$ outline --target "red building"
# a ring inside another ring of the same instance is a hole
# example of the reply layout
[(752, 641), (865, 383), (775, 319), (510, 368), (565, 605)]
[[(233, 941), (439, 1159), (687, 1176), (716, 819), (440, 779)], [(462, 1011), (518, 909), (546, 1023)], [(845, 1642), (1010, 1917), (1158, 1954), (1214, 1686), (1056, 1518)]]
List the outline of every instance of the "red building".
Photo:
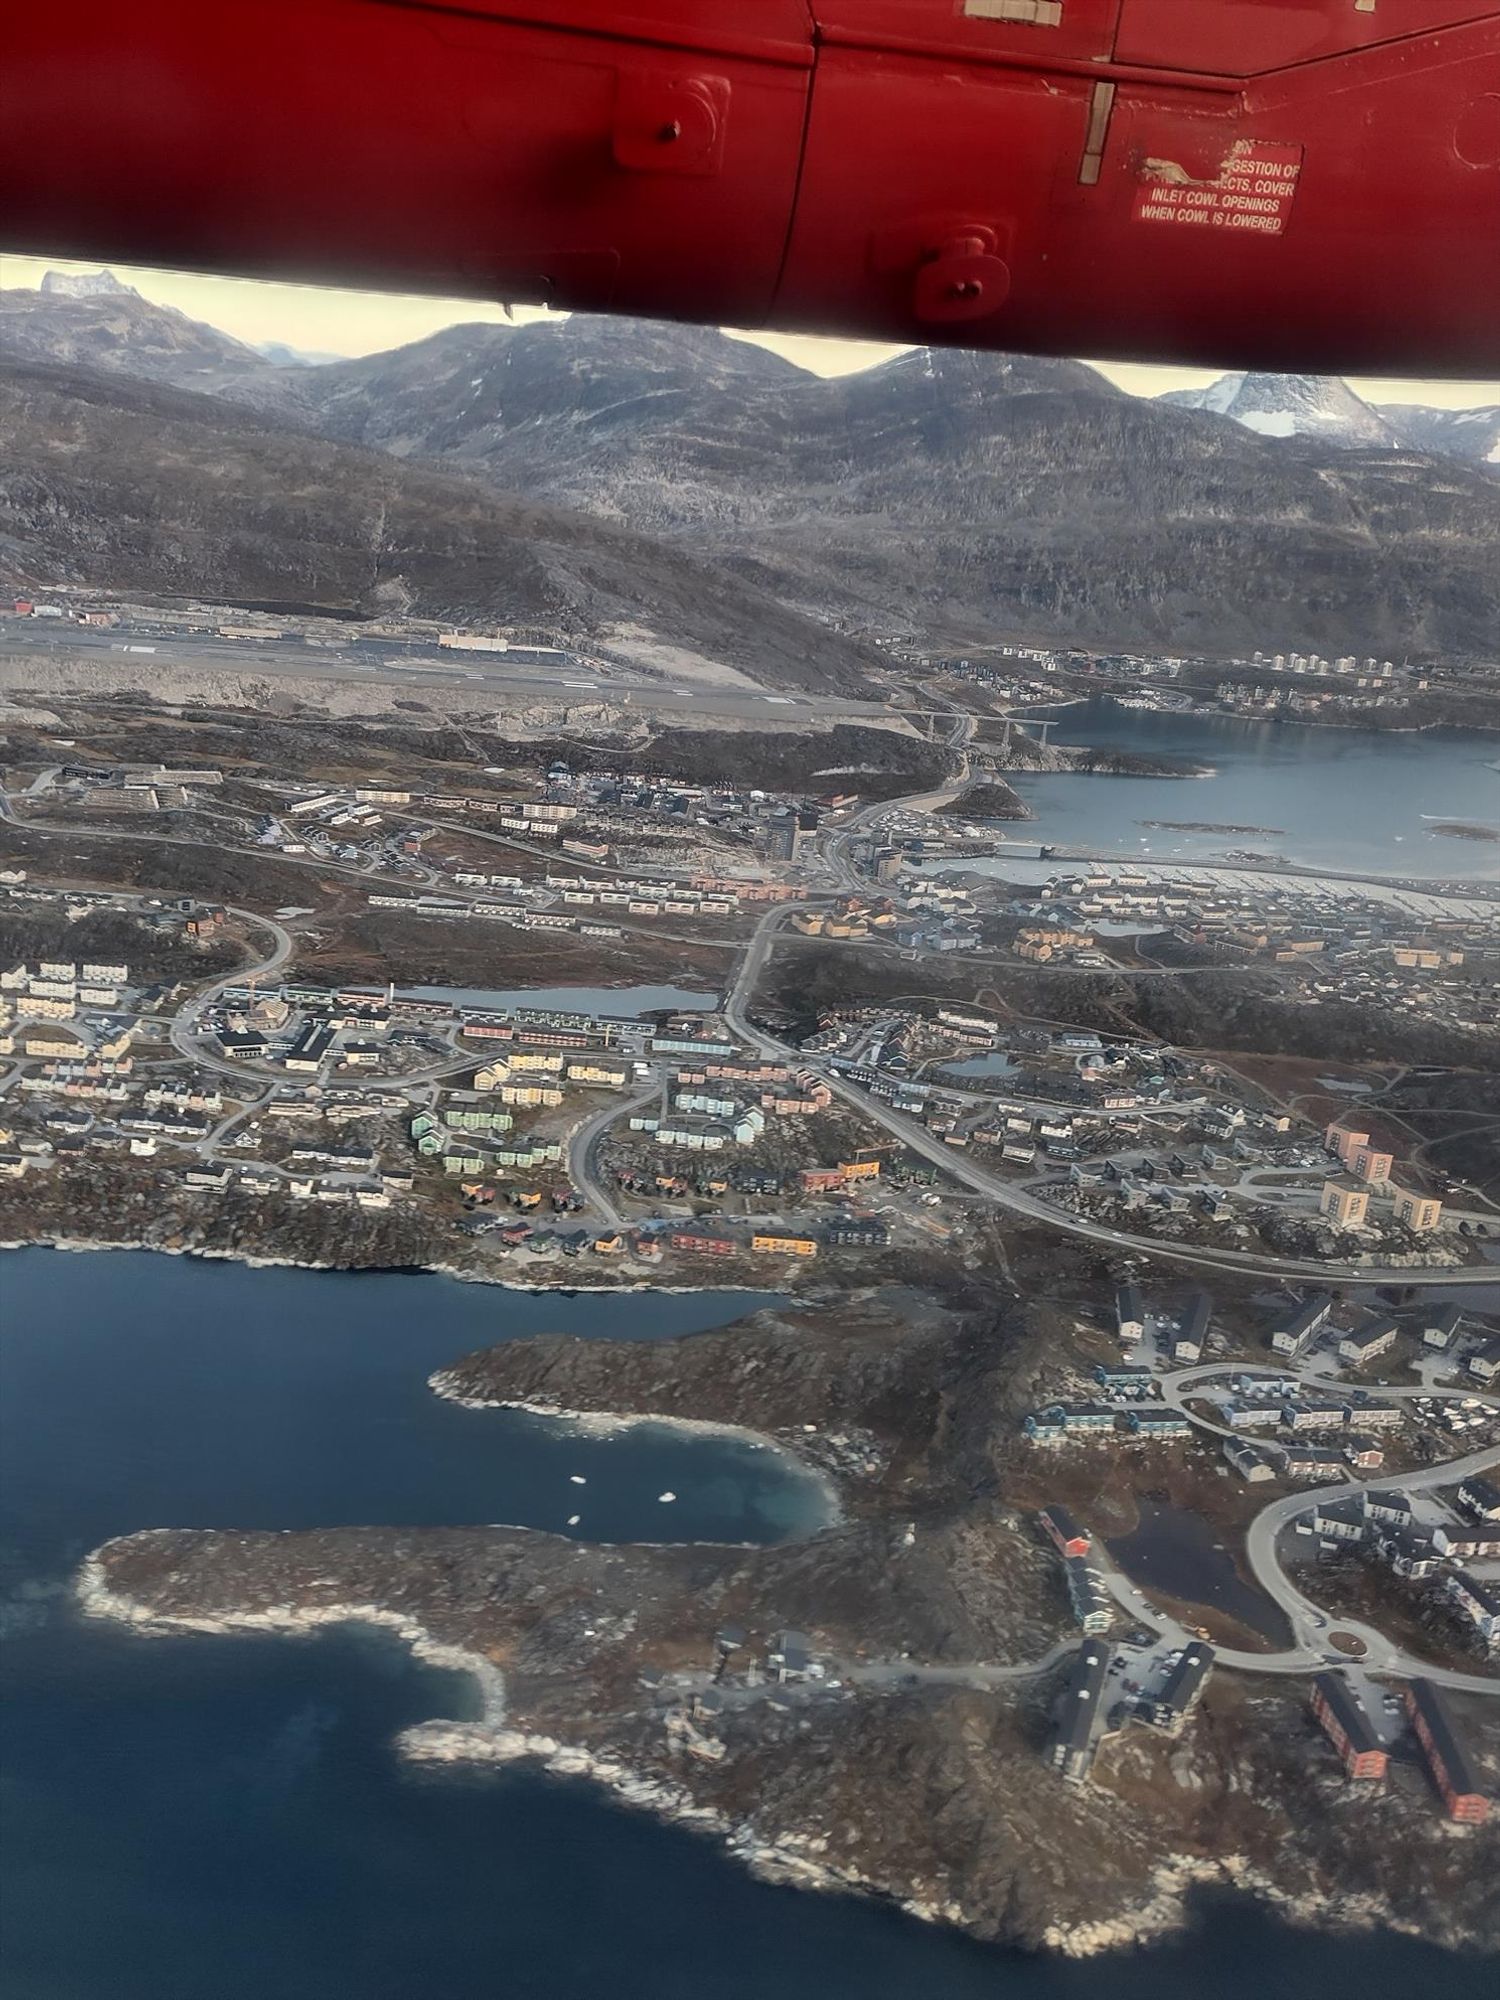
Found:
[(691, 1230), (681, 1230), (673, 1233), (669, 1239), (672, 1249), (683, 1253), (713, 1256), (732, 1256), (740, 1245), (732, 1238)]
[(1091, 1546), (1091, 1534), (1078, 1525), (1065, 1507), (1055, 1503), (1042, 1510), (1038, 1518), (1043, 1528), (1064, 1558), (1086, 1556)]
[(1311, 1699), (1312, 1712), (1340, 1754), (1347, 1777), (1362, 1780), (1381, 1780), (1387, 1775), (1388, 1756), (1377, 1737), (1367, 1715), (1346, 1684), (1334, 1674), (1321, 1674), (1315, 1677)]
[(1426, 1679), (1415, 1679), (1404, 1690), (1407, 1713), (1431, 1777), (1451, 1820), (1465, 1824), (1480, 1825), (1487, 1819), (1490, 1801), (1480, 1790), (1468, 1757), (1457, 1737), (1451, 1717), (1437, 1687)]

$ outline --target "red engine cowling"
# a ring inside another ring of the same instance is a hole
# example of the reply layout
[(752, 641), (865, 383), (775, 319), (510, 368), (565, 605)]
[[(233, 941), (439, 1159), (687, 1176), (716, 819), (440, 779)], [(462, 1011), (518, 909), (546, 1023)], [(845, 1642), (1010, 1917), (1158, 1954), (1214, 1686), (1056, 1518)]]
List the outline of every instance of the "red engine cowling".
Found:
[(1500, 368), (1500, 7), (1471, 0), (640, 0), (411, 0), (17, 0), (0, 66), (0, 241), (13, 250), (912, 341), (1316, 370), (1486, 374)]

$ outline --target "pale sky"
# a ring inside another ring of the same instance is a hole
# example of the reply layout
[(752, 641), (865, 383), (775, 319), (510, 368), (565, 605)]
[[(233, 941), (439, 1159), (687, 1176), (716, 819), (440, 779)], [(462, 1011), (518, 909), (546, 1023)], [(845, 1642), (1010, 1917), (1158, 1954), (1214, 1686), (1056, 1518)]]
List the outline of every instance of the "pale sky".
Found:
[[(504, 308), (484, 302), (377, 293), (114, 266), (114, 275), (156, 304), (172, 306), (253, 346), (276, 340), (301, 351), (354, 357), (397, 347), (457, 323), (505, 323)], [(903, 350), (895, 346), (832, 338), (753, 333), (736, 336), (752, 340), (823, 376), (865, 369)], [(1415, 402), (1453, 409), (1500, 402), (1500, 381), (1405, 380), (1349, 377), (1350, 386), (1370, 402)], [(1207, 384), (1223, 371), (1112, 362), (1091, 363), (1123, 389), (1142, 395)], [(98, 266), (0, 252), (0, 287), (36, 288), (47, 269), (80, 273)], [(517, 321), (546, 317), (539, 308), (517, 307)]]

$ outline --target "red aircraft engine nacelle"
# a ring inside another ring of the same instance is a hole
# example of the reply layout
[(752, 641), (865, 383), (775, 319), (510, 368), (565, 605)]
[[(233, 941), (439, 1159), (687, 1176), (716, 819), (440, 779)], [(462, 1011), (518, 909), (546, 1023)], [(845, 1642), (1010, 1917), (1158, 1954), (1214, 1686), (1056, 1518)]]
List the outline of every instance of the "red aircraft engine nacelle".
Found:
[(1500, 367), (1500, 6), (1469, 0), (559, 0), (22, 0), (10, 13), (0, 69), (0, 244), (32, 252), (909, 341), (1285, 368), (1487, 375)]

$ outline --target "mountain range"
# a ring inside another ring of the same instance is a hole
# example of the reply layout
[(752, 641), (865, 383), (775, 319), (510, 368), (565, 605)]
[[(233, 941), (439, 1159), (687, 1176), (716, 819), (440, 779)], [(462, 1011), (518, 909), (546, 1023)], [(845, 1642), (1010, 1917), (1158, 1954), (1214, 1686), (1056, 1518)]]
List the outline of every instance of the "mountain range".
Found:
[[(872, 656), (830, 628), (915, 630), (959, 646), (999, 636), (1222, 653), (1297, 647), (1389, 654), (1492, 652), (1500, 625), (1500, 480), (1465, 453), (1435, 454), (1441, 436), (1484, 436), (1468, 413), (1410, 409), (1395, 423), (1339, 385), (1300, 378), (1235, 377), (1186, 399), (1130, 397), (1083, 363), (920, 349), (860, 374), (825, 380), (751, 344), (698, 328), (584, 319), (455, 326), (390, 354), (292, 367), (122, 289), (75, 293), (0, 291), (0, 345), (27, 448), (32, 505), (17, 512), (14, 468), (4, 474), (12, 550), (99, 583), (116, 580), (127, 550), (136, 588), (160, 561), (186, 590), (196, 545), (222, 590), (239, 564), (256, 579), (233, 595), (309, 601), (313, 490), (332, 508), (343, 558), (329, 569), (348, 603), (379, 590), (453, 618), (508, 615), (501, 569), (481, 564), (482, 517), (502, 540), (514, 575), (527, 532), (540, 536), (548, 585), (527, 596), (679, 636), (689, 600), (701, 600), (695, 645), (745, 619), (734, 658), (788, 684), (848, 683)], [(384, 492), (402, 531), (373, 582), (360, 481)], [(126, 436), (150, 472), (137, 493), (98, 462)], [(65, 502), (65, 482), (86, 477), (101, 515), (84, 535)], [(438, 509), (443, 560), (420, 559), (419, 506)], [(242, 479), (257, 493), (254, 534), (247, 535)], [(212, 535), (212, 507), (237, 517), (233, 534)], [(150, 405), (139, 385), (192, 394)], [(263, 476), (274, 459), (284, 480), (282, 501)], [(172, 452), (151, 441), (153, 421), (169, 426)], [(69, 449), (53, 448), (46, 424), (62, 426)], [(195, 545), (184, 511), (209, 533)]]
[(175, 596), (255, 606), (316, 608), (346, 616), (415, 615), (461, 624), (535, 626), (645, 665), (691, 674), (704, 664), (746, 670), (769, 685), (864, 694), (880, 657), (873, 647), (806, 618), (716, 564), (613, 523), (500, 495), (478, 480), (307, 435), (228, 401), (117, 375), (25, 362), (0, 363), (0, 575), (24, 588), (71, 582), (142, 597)]

